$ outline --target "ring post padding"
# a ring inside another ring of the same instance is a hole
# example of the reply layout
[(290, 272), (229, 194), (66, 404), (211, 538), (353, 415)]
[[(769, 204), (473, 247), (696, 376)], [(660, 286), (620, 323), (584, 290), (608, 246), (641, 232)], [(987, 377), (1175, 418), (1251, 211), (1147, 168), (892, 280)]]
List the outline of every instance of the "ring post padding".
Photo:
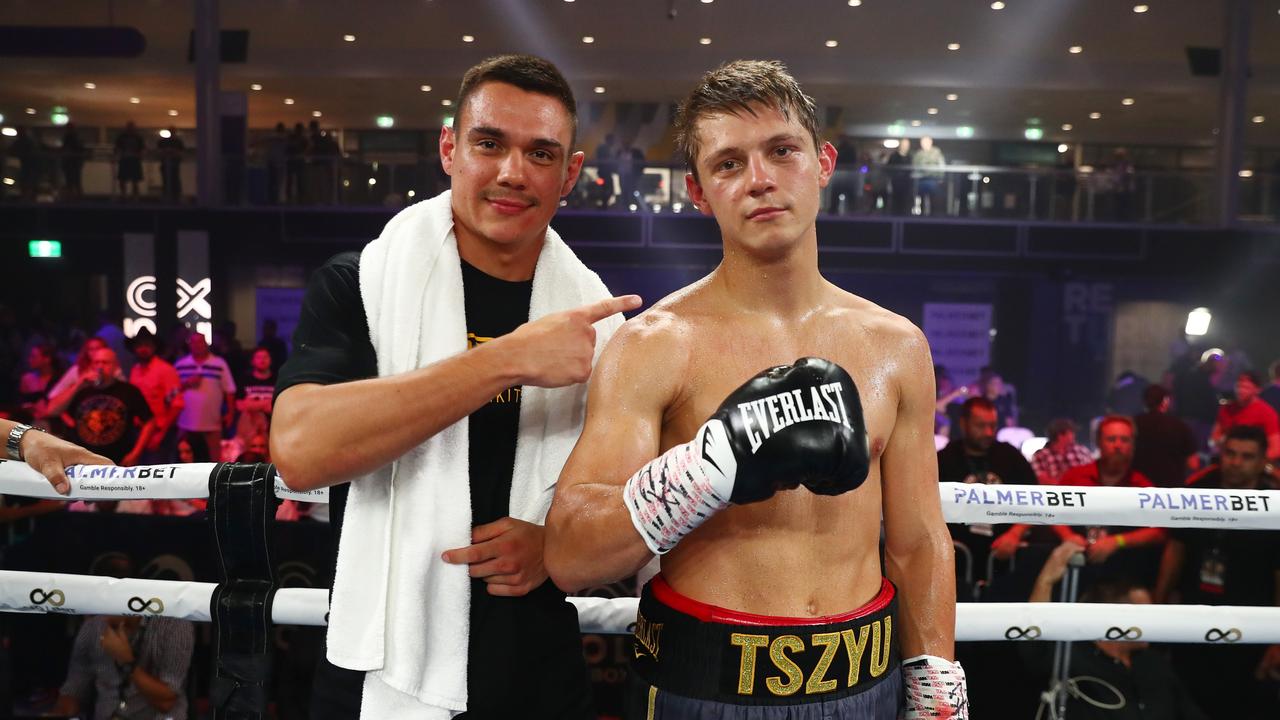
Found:
[(274, 520), (276, 501), (272, 492), (276, 474), (273, 464), (223, 464), (217, 465), (210, 477), (208, 515), (214, 534), (219, 560), (221, 583), (215, 590), (210, 601), (215, 643), (211, 696), (216, 720), (259, 720), (266, 717), (269, 693), (272, 646), (270, 638), (272, 602), (276, 586), (272, 558)]

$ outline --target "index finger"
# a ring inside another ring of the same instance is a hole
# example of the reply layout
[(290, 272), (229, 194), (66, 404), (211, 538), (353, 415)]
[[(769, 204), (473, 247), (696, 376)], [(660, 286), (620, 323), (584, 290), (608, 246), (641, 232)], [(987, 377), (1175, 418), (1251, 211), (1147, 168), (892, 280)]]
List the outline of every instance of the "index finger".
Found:
[(632, 294), (632, 295), (617, 296), (609, 298), (578, 308), (577, 312), (583, 315), (592, 323), (599, 321), (614, 314), (636, 309), (643, 303), (640, 296)]

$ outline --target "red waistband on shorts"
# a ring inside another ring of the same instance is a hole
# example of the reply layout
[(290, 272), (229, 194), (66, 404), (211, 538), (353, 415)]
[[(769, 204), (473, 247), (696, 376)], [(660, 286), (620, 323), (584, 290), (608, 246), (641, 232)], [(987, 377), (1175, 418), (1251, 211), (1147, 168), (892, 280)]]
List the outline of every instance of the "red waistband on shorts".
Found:
[(761, 615), (737, 611), (708, 604), (687, 597), (672, 589), (659, 573), (649, 583), (654, 599), (677, 611), (694, 617), (704, 622), (741, 625), (772, 626), (817, 626), (851, 621), (880, 611), (886, 608), (895, 596), (895, 586), (886, 578), (882, 578), (882, 585), (877, 595), (864, 605), (846, 613), (819, 617), (785, 617)]

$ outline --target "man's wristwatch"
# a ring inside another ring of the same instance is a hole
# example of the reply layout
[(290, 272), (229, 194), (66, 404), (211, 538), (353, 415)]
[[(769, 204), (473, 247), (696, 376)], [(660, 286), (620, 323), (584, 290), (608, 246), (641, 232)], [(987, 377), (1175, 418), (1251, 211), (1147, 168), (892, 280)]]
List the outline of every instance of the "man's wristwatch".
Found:
[(18, 424), (9, 431), (6, 446), (6, 452), (9, 459), (20, 461), (24, 460), (23, 454), (21, 450), (21, 443), (22, 439), (27, 432), (33, 430), (44, 432), (43, 429), (24, 424)]

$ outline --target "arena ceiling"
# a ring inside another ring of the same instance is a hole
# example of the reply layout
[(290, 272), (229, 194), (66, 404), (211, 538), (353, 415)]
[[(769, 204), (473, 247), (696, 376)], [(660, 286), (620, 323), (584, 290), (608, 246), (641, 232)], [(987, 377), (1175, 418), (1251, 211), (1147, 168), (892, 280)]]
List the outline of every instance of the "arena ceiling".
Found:
[[(702, 71), (730, 58), (782, 58), (823, 107), (840, 108), (839, 123), (853, 130), (874, 130), (899, 121), (942, 136), (960, 125), (976, 128), (976, 137), (1017, 138), (1034, 118), (1049, 139), (1194, 144), (1212, 143), (1219, 94), (1217, 78), (1192, 75), (1186, 48), (1222, 46), (1225, 0), (1148, 0), (1142, 13), (1129, 0), (1008, 0), (997, 10), (989, 0), (777, 0), (361, 0), (220, 0), (222, 28), (249, 30), (248, 61), (222, 66), (221, 87), (247, 94), (251, 126), (310, 120), (317, 110), (326, 126), (373, 127), (376, 115), (392, 115), (399, 127), (431, 127), (444, 116), (463, 70), (484, 56), (509, 51), (533, 52), (553, 59), (573, 82), (581, 102), (671, 102), (679, 99)], [(64, 105), (81, 125), (118, 125), (131, 118), (144, 126), (194, 123), (193, 66), (186, 60), (193, 4), (188, 0), (7, 0), (0, 4), (0, 25), (116, 25), (136, 27), (146, 38), (146, 52), (133, 59), (0, 58), (0, 111), (7, 123), (45, 124), (51, 108)], [(1252, 0), (1250, 97), (1248, 139), (1254, 145), (1280, 145), (1280, 23), (1280, 0)]]

